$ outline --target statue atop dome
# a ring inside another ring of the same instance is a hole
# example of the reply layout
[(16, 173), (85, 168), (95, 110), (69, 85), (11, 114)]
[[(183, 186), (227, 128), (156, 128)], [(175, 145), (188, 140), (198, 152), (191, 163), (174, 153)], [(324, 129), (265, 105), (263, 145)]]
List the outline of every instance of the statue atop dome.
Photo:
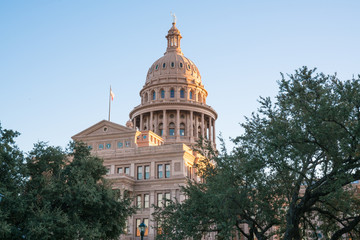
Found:
[(176, 24), (176, 20), (177, 20), (175, 13), (172, 13), (171, 11), (171, 15), (173, 19), (173, 24)]

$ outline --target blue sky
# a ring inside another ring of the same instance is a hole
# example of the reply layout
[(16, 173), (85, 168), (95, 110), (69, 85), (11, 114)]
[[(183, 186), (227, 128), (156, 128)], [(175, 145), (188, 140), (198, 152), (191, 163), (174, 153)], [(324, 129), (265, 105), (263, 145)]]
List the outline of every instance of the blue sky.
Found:
[(280, 72), (289, 73), (302, 66), (317, 67), (319, 71), (329, 74), (337, 72), (339, 79), (349, 79), (360, 73), (360, 30), (360, 1), (320, 1), (186, 1), (134, 1), (52, 0), (12, 1), (0, 0), (0, 120), (2, 127), (19, 131), (21, 135), (17, 140), (19, 147), (28, 152), (37, 141), (46, 141), (53, 145), (65, 146), (73, 135), (102, 120), (107, 119), (109, 90), (110, 83), (115, 94), (110, 120), (124, 125), (129, 118), (129, 112), (140, 103), (139, 93), (145, 81), (147, 71), (153, 62), (162, 56), (166, 49), (166, 35), (172, 20), (169, 12), (176, 12), (177, 25), (183, 37), (181, 46), (185, 56), (189, 58), (198, 66), (203, 82), (209, 94), (207, 101), (219, 114), (216, 124), (217, 133), (221, 132), (225, 138), (238, 136), (243, 132), (239, 124), (244, 121), (244, 116), (248, 116), (257, 109), (259, 96), (275, 96), (278, 90), (277, 82), (280, 78)]

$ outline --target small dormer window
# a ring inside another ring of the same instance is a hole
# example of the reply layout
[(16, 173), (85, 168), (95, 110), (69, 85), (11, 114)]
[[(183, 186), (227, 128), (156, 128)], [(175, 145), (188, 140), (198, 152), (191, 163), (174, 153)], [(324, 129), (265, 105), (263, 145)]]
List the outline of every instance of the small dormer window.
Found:
[(190, 70), (191, 69), (189, 64), (187, 64), (187, 69)]
[(166, 67), (166, 63), (163, 63), (163, 66), (161, 67), (165, 68)]
[(111, 144), (109, 142), (107, 145), (106, 143), (106, 148), (109, 149), (111, 148)]
[(171, 62), (171, 67), (174, 68), (175, 67), (175, 63), (173, 62)]
[(157, 71), (159, 67), (158, 65), (158, 63), (155, 68)]
[(181, 61), (179, 65), (181, 69), (182, 67), (183, 69), (183, 63)]

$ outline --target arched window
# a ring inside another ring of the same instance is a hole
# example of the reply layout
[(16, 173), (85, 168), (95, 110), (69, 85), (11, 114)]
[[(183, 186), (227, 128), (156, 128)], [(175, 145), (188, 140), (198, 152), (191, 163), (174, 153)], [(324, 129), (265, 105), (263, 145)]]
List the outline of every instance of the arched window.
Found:
[(159, 125), (159, 135), (162, 136), (163, 136), (163, 125), (161, 122)]
[(189, 99), (193, 99), (193, 92), (192, 89), (189, 93)]
[(172, 121), (169, 125), (169, 136), (175, 136), (175, 125)]
[(180, 125), (180, 136), (185, 136), (185, 125), (186, 124), (182, 123)]
[(185, 98), (185, 93), (184, 89), (181, 89), (180, 92), (180, 98)]
[(164, 99), (165, 97), (165, 93), (164, 89), (162, 89), (160, 90), (161, 96), (161, 98)]
[(152, 100), (156, 100), (156, 93), (153, 89), (152, 94)]
[(198, 126), (198, 137), (201, 137), (201, 128), (202, 127)]
[(175, 96), (175, 92), (173, 88), (170, 90), (170, 98), (174, 98)]

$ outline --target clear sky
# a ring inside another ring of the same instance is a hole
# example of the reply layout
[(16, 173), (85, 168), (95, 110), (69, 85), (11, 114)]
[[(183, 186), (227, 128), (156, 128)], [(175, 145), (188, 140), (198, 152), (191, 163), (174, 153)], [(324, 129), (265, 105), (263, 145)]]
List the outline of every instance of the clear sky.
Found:
[(208, 93), (207, 104), (213, 107), (219, 115), (216, 125), (217, 132), (222, 132), (225, 138), (238, 136), (243, 132), (239, 124), (244, 121), (244, 116), (248, 116), (257, 109), (259, 96), (274, 96), (278, 90), (277, 82), (280, 78), (280, 72), (289, 73), (302, 66), (317, 67), (319, 71), (329, 74), (337, 72), (340, 79), (349, 79), (360, 73), (360, 0), (350, 0), (252, 1), (248, 0), (226, 1), (183, 1), (57, 0), (0, 0), (0, 121), (3, 128), (18, 130), (22, 134), (17, 140), (19, 147), (28, 152), (37, 141), (47, 141), (52, 145), (66, 146), (73, 135), (108, 117), (109, 84), (116, 96), (112, 105), (111, 120), (124, 126), (129, 117), (129, 112), (140, 103), (139, 92), (144, 84), (147, 72), (152, 63), (163, 55), (166, 49), (166, 35), (172, 23), (171, 12), (177, 15), (177, 26), (183, 37), (181, 44), (183, 53), (197, 65)]

